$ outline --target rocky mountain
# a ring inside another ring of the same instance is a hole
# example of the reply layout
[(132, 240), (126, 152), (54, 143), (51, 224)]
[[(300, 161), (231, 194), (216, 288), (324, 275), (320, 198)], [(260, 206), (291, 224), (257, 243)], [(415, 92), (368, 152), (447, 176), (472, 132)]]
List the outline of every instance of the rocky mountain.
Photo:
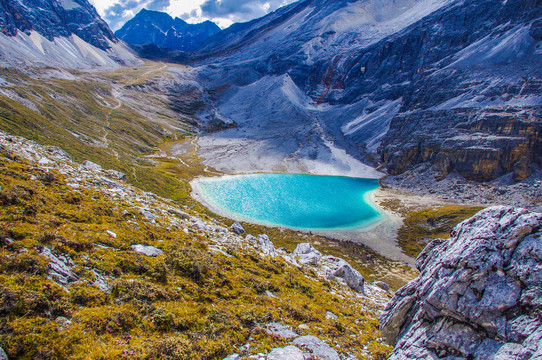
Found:
[(55, 66), (76, 68), (103, 67), (116, 67), (118, 63), (129, 64), (140, 63), (124, 44), (117, 39), (107, 25), (100, 17), (93, 6), (86, 0), (16, 0), (12, 1), (2, 0), (0, 4), (0, 62), (7, 65), (38, 64), (49, 66)]
[[(529, 1), (457, 0), (397, 1), (381, 0), (359, 1), (319, 1), (303, 0), (280, 9), (262, 18), (243, 24), (236, 24), (207, 40), (196, 54), (172, 56), (175, 60), (197, 65), (198, 81), (209, 90), (213, 103), (201, 119), (211, 121), (220, 120), (238, 127), (202, 138), (202, 156), (209, 150), (208, 164), (216, 166), (238, 163), (242, 157), (234, 159), (231, 150), (217, 154), (215, 145), (231, 139), (241, 154), (250, 153), (265, 161), (268, 156), (258, 148), (262, 144), (277, 143), (279, 137), (285, 137), (289, 149), (271, 146), (276, 158), (268, 160), (267, 171), (278, 167), (284, 171), (312, 171), (311, 162), (334, 158), (336, 172), (355, 173), (352, 163), (346, 163), (334, 154), (342, 151), (353, 158), (374, 165), (381, 165), (392, 176), (407, 172), (416, 177), (420, 166), (431, 167), (434, 176), (440, 179), (454, 173), (474, 181), (490, 181), (511, 172), (516, 181), (524, 179), (541, 167), (541, 135), (542, 76), (539, 64), (542, 59), (542, 7), (539, 0)], [(284, 81), (291, 81), (286, 90), (248, 98), (238, 94), (259, 91), (264, 83), (267, 89), (284, 89)], [(279, 130), (263, 135), (258, 129), (274, 127)], [(234, 108), (253, 110), (233, 113)], [(250, 164), (259, 170), (257, 161)]]
[(198, 24), (189, 24), (179, 18), (173, 18), (166, 13), (142, 9), (136, 16), (124, 24), (122, 28), (116, 31), (115, 35), (128, 43), (135, 44), (145, 44), (149, 43), (168, 48), (184, 51), (191, 51), (195, 49), (204, 41), (221, 30), (216, 24), (210, 21), (206, 21)]
[(416, 264), (421, 273), (417, 278), (399, 290), (388, 304), (380, 320), (383, 335), (395, 348), (389, 360), (438, 358), (463, 359), (539, 359), (542, 354), (542, 323), (541, 319), (542, 277), (542, 250), (541, 246), (542, 226), (542, 214), (516, 208), (494, 207), (485, 210), (457, 226), (448, 240), (438, 239), (430, 243), (418, 258)]

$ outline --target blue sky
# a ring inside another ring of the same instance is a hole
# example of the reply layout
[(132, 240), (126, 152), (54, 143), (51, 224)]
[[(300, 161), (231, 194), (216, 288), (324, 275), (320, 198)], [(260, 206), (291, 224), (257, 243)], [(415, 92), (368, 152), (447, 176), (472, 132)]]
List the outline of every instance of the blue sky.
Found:
[(166, 12), (175, 17), (179, 17), (190, 23), (196, 23), (208, 20), (214, 21), (222, 28), (228, 27), (235, 22), (244, 22), (264, 15), (280, 7), (295, 1), (296, 0), (89, 0), (97, 9), (99, 13), (114, 31), (121, 27), (124, 23), (130, 19), (143, 8)]

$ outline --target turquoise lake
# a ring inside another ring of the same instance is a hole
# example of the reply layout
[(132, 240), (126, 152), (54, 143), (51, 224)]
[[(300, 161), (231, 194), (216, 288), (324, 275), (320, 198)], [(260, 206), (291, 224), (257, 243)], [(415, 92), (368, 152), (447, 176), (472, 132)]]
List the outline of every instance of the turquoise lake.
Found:
[(251, 174), (198, 179), (192, 183), (194, 189), (193, 196), (214, 212), (235, 219), (260, 224), (304, 230), (343, 230), (360, 228), (380, 220), (383, 216), (369, 200), (369, 192), (378, 188), (378, 180), (346, 177), (290, 174)]

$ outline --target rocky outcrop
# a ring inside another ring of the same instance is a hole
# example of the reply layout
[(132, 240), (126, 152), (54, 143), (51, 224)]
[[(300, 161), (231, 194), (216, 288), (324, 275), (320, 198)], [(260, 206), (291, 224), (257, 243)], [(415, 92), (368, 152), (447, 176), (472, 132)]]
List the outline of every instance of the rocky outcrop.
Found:
[(169, 14), (157, 11), (150, 11), (143, 8), (136, 16), (124, 24), (123, 27), (115, 32), (116, 36), (125, 41), (132, 44), (154, 44), (168, 48), (185, 51), (192, 51), (211, 36), (217, 33), (221, 30), (215, 23), (208, 21), (198, 24), (189, 24), (179, 18), (172, 18)]
[(382, 334), (389, 343), (396, 346), (390, 360), (439, 358), (462, 359), (539, 359), (542, 353), (542, 214), (511, 207), (491, 207), (458, 225), (453, 231), (449, 240), (437, 239), (430, 243), (418, 258), (416, 264), (421, 273), (417, 278), (399, 290), (388, 304), (380, 319)]
[(23, 1), (0, 1), (0, 32), (9, 36), (15, 36), (18, 30), (27, 33), (35, 31), (51, 41), (57, 37), (67, 37), (73, 34), (100, 49), (105, 50), (110, 48), (110, 42), (118, 42), (106, 23), (101, 19), (96, 10), (87, 0), (27, 0)]
[(473, 181), (488, 181), (512, 172), (514, 181), (521, 181), (530, 176), (535, 169), (542, 166), (542, 129), (542, 107), (526, 108), (510, 107), (502, 109), (493, 109), (484, 111), (470, 109), (466, 110), (418, 111), (395, 117), (381, 145), (380, 152), (389, 174), (396, 175), (423, 163), (430, 163), (436, 171), (438, 177), (442, 178), (453, 172)]

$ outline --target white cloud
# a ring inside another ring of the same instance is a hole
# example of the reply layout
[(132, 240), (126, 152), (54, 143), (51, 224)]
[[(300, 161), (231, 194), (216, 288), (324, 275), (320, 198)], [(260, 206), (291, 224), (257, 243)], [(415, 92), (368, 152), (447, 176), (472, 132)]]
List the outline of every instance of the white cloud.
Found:
[(295, 0), (89, 0), (96, 8), (98, 12), (114, 31), (121, 27), (125, 22), (129, 20), (143, 8), (166, 12), (175, 17), (179, 17), (190, 23), (198, 23), (206, 20), (210, 20), (216, 23), (222, 28), (226, 28), (235, 22), (242, 22), (251, 20), (264, 15), (269, 12), (275, 10), (279, 7), (293, 2)]

